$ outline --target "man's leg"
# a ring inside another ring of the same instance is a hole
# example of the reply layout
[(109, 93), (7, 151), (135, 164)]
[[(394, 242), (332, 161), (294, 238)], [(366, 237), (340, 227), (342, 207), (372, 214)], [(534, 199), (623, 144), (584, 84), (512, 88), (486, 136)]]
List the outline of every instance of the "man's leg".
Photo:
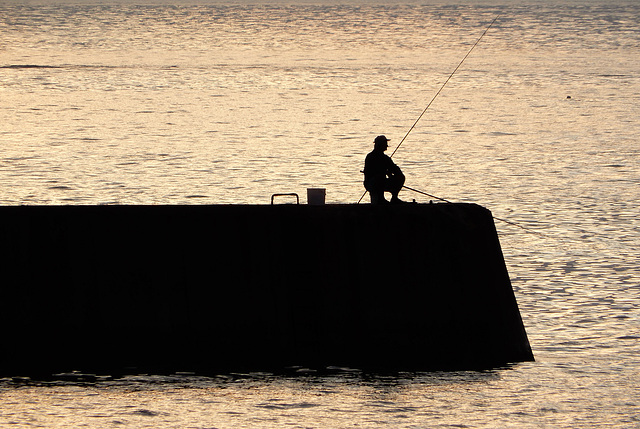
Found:
[(391, 202), (401, 202), (398, 197), (398, 195), (402, 188), (405, 182), (405, 177), (402, 173), (391, 176), (389, 179), (389, 190), (392, 195)]
[(384, 197), (384, 191), (378, 190), (374, 190), (376, 191), (369, 191), (371, 202), (371, 204), (382, 204), (387, 203), (387, 201)]

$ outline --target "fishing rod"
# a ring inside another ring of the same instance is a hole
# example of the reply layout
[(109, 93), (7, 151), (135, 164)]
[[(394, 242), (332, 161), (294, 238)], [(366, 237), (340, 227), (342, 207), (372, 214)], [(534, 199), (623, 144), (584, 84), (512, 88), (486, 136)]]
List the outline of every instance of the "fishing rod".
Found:
[[(546, 238), (552, 238), (545, 234), (531, 229), (523, 226), (517, 223), (501, 218), (492, 215), (493, 219), (503, 222), (508, 224), (522, 229), (526, 232), (530, 233)], [(404, 188), (417, 193), (428, 196), (435, 199), (448, 203), (451, 203), (451, 201), (427, 193), (407, 186), (402, 186)]]
[(496, 21), (500, 15), (499, 13), (472, 46), (456, 67), (448, 77), (430, 101), (400, 142), (390, 156), (392, 158), (399, 148), (403, 143), (407, 137), (415, 127), (422, 117), (450, 80), (481, 40)]
[(436, 199), (447, 203), (451, 203), (451, 201), (435, 196), (419, 190), (403, 185), (403, 188), (407, 189), (420, 194), (428, 196), (428, 197)]
[[(479, 43), (481, 40), (496, 21), (500, 15), (500, 12), (493, 20), (478, 39), (476, 41), (469, 50), (459, 63), (451, 73), (436, 93), (429, 102), (425, 108), (404, 136), (400, 142), (394, 150), (390, 156), (391, 159), (397, 151), (420, 120), (453, 76), (461, 66), (473, 50)], [(358, 201), (358, 205), (362, 200), (367, 192), (366, 190)]]

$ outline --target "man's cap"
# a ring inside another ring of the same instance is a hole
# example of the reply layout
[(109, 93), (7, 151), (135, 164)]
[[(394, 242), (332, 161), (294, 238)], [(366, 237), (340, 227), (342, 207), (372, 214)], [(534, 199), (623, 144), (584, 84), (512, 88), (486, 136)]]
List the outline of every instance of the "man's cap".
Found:
[(380, 135), (375, 138), (374, 143), (375, 144), (385, 143), (391, 139), (386, 138), (386, 136), (382, 135)]

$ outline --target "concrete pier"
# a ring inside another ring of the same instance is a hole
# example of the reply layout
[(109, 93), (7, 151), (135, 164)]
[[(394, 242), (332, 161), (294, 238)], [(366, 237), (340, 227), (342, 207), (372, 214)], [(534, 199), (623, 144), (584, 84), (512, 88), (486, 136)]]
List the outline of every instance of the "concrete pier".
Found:
[(76, 370), (114, 371), (126, 368), (215, 372), (234, 370), (271, 370), (293, 365), (320, 367), (331, 365), (378, 370), (482, 369), (533, 359), (506, 268), (491, 212), (473, 204), (337, 205), (286, 205), (266, 206), (43, 206), (0, 207), (0, 263), (2, 267), (0, 327), (0, 374), (18, 375)]

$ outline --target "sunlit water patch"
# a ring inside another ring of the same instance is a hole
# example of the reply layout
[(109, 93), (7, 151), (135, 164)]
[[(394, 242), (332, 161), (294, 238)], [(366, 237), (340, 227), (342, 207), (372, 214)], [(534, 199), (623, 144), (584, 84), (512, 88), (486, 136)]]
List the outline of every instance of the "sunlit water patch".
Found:
[[(338, 369), (330, 374), (204, 376), (183, 374), (74, 379), (72, 374), (49, 382), (11, 379), (1, 381), (0, 425), (55, 427), (268, 427), (290, 425), (298, 427), (637, 427), (639, 411), (640, 253), (639, 195), (640, 39), (637, 29), (640, 7), (632, 2), (575, 2), (557, 5), (540, 2), (529, 4), (349, 5), (227, 5), (211, 3), (101, 4), (0, 4), (2, 44), (0, 51), (0, 203), (5, 204), (268, 204), (273, 193), (298, 192), (305, 203), (306, 187), (325, 187), (329, 203), (356, 203), (363, 193), (361, 168), (376, 134), (387, 134), (393, 150), (478, 37), (499, 13), (499, 19), (464, 63), (393, 157), (407, 175), (407, 185), (448, 200), (480, 203), (495, 214), (498, 231), (519, 306), (537, 361), (481, 373), (396, 374), (388, 377)], [(428, 196), (403, 190), (403, 199), (429, 202)]]

